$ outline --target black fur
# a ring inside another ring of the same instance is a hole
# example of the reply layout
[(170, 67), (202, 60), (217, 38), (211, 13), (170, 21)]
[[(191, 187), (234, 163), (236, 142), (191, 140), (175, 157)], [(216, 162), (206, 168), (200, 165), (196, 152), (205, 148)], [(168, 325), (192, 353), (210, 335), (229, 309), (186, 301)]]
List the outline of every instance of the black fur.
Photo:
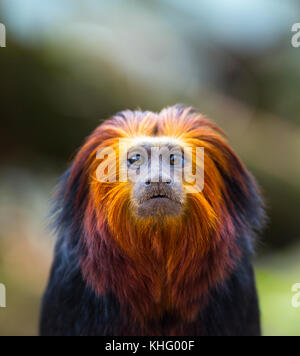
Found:
[[(56, 255), (50, 278), (50, 282), (44, 298), (41, 319), (40, 334), (46, 336), (118, 336), (123, 329), (122, 335), (135, 335), (133, 330), (141, 330), (138, 326), (128, 325), (119, 312), (118, 303), (112, 295), (98, 298), (92, 290), (83, 281), (78, 264), (74, 262), (74, 256), (70, 247), (68, 252), (60, 241), (56, 248)], [(225, 284), (212, 292), (210, 302), (194, 323), (186, 326), (184, 336), (257, 336), (261, 335), (259, 309), (252, 267), (248, 261), (249, 255)], [(168, 336), (166, 331), (170, 323), (176, 325), (177, 321), (167, 315), (156, 326), (156, 331), (155, 335)]]

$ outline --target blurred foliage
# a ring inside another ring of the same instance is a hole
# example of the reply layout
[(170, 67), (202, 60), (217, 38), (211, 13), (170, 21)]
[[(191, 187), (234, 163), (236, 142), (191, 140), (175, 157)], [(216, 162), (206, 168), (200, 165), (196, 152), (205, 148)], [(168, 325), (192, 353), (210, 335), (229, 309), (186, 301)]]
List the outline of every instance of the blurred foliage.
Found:
[(110, 2), (89, 0), (81, 2), (26, 0), (0, 0), (0, 21), (7, 26), (7, 48), (0, 50), (1, 85), (0, 90), (1, 123), (0, 138), (0, 283), (6, 283), (8, 294), (8, 308), (0, 311), (0, 334), (36, 335), (39, 304), (50, 266), (53, 243), (45, 227), (47, 207), (56, 178), (62, 173), (86, 137), (101, 121), (120, 110), (139, 108), (157, 111), (163, 107), (179, 102), (195, 106), (225, 130), (231, 144), (257, 178), (264, 194), (269, 218), (268, 225), (258, 244), (258, 283), (266, 335), (300, 335), (300, 312), (291, 308), (291, 286), (300, 281), (300, 269), (298, 240), (300, 236), (299, 212), (300, 200), (300, 97), (300, 49), (292, 49), (290, 28), (294, 22), (299, 22), (300, 5), (298, 1), (258, 0), (232, 1), (226, 5), (218, 0), (188, 1), (171, 0), (151, 1), (131, 0)]

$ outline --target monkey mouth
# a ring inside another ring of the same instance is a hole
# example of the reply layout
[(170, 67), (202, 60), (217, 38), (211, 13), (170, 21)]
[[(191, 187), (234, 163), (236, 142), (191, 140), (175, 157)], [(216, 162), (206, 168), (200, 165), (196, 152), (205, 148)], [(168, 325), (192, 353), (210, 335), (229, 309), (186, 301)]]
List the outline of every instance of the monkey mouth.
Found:
[(145, 197), (138, 205), (137, 210), (137, 215), (142, 218), (153, 217), (158, 217), (177, 216), (181, 214), (182, 210), (182, 204), (179, 199), (166, 194), (159, 193), (161, 194), (154, 194), (150, 196)]
[(167, 195), (159, 194), (160, 195), (155, 195), (150, 198), (150, 200), (161, 199), (170, 199)]

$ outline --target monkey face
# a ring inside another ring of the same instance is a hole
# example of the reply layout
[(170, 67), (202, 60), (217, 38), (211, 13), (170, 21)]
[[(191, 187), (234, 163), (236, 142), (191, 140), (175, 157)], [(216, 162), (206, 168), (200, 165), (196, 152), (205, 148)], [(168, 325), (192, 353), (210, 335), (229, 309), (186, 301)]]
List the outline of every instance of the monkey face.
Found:
[(133, 145), (129, 150), (127, 155), (128, 175), (133, 186), (131, 190), (131, 199), (135, 214), (140, 218), (145, 218), (152, 217), (163, 218), (169, 216), (175, 217), (181, 215), (184, 209), (185, 201), (185, 194), (182, 182), (182, 175), (184, 163), (183, 152), (178, 142), (168, 138), (152, 138), (141, 140)]

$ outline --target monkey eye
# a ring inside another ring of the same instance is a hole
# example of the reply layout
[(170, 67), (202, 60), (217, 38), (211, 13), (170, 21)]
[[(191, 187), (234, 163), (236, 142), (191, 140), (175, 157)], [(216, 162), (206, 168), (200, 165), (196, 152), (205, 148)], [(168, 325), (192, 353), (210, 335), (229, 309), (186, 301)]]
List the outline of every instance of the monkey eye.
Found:
[(184, 162), (184, 157), (183, 159), (182, 155), (177, 154), (173, 154), (171, 155), (170, 156), (170, 165), (173, 166), (178, 166), (183, 164)]
[(128, 159), (128, 164), (131, 166), (135, 166), (139, 167), (143, 165), (145, 161), (144, 156), (143, 158), (140, 154), (136, 154), (134, 155)]

